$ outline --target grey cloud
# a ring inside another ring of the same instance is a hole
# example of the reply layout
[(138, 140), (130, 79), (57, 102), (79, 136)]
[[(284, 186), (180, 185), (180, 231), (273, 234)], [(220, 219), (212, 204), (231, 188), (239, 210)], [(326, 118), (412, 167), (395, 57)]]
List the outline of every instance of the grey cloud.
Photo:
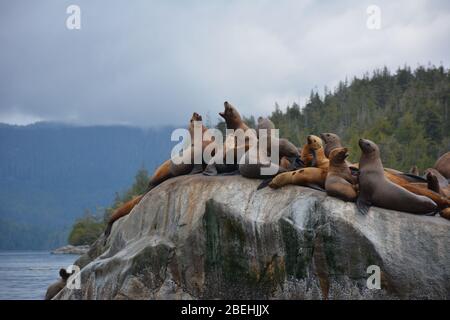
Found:
[[(340, 80), (386, 65), (393, 69), (406, 63), (412, 66), (430, 63), (449, 65), (450, 4), (446, 1), (376, 1), (382, 12), (382, 29), (375, 31), (366, 29), (366, 9), (373, 1), (354, 1), (324, 2), (300, 1), (86, 1), (17, 0), (0, 2), (0, 122), (27, 122), (35, 120), (67, 121), (88, 124), (125, 123), (142, 126), (183, 125), (193, 111), (211, 115), (214, 121), (225, 99), (235, 103), (244, 114), (269, 114), (276, 100), (283, 106), (294, 101), (303, 102), (313, 88), (333, 87)], [(82, 11), (82, 30), (70, 31), (65, 28), (66, 9), (69, 4), (79, 4)]]

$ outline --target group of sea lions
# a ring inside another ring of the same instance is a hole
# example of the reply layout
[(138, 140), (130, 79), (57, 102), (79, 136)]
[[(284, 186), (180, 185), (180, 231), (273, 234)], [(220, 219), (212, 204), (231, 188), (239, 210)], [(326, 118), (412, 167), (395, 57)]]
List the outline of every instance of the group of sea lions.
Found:
[[(446, 218), (450, 218), (450, 152), (445, 153), (437, 161), (434, 168), (425, 169), (423, 177), (417, 173), (405, 173), (392, 169), (383, 167), (378, 146), (370, 140), (360, 139), (359, 144), (362, 153), (359, 163), (352, 164), (347, 161), (348, 149), (343, 146), (339, 136), (333, 133), (321, 133), (320, 136), (309, 135), (304, 146), (299, 149), (287, 139), (281, 138), (277, 140), (279, 155), (279, 163), (274, 163), (269, 159), (257, 159), (251, 163), (247, 160), (251, 156), (248, 151), (250, 141), (246, 140), (236, 143), (234, 135), (227, 136), (224, 143), (220, 146), (223, 150), (223, 158), (232, 157), (235, 161), (231, 164), (225, 164), (214, 157), (209, 163), (197, 164), (174, 164), (172, 159), (166, 160), (155, 172), (151, 178), (146, 193), (168, 179), (176, 176), (201, 173), (208, 176), (238, 174), (251, 179), (265, 179), (257, 189), (266, 187), (277, 188), (290, 184), (304, 186), (325, 191), (329, 195), (347, 201), (356, 202), (358, 210), (361, 214), (366, 214), (372, 205), (384, 208), (412, 213), (433, 215), (439, 213)], [(276, 126), (267, 118), (259, 117), (256, 130), (251, 129), (243, 120), (236, 108), (229, 103), (224, 102), (224, 111), (218, 113), (225, 121), (227, 129), (242, 130), (250, 140), (255, 138), (258, 142), (260, 129), (273, 130)], [(104, 235), (108, 236), (115, 221), (128, 214), (142, 198), (142, 194), (113, 211)], [(200, 124), (204, 133), (207, 129), (202, 123), (202, 117), (195, 112), (190, 120), (189, 131), (192, 137), (195, 124)], [(205, 134), (201, 144), (202, 151), (214, 144), (214, 139)], [(262, 167), (274, 169), (274, 174), (264, 175), (260, 172)], [(267, 144), (268, 156), (273, 146), (269, 138)], [(187, 152), (183, 157), (193, 157), (193, 152)], [(246, 161), (240, 161), (238, 154), (244, 155)]]
[[(166, 180), (182, 175), (201, 174), (209, 176), (239, 174), (250, 179), (264, 179), (257, 189), (266, 187), (279, 188), (289, 184), (304, 186), (324, 191), (329, 195), (350, 202), (356, 202), (358, 212), (364, 215), (368, 213), (370, 206), (374, 206), (417, 214), (434, 215), (438, 213), (446, 219), (450, 219), (450, 152), (445, 153), (437, 161), (434, 167), (425, 170), (423, 176), (419, 176), (418, 170), (412, 173), (405, 173), (392, 169), (383, 167), (378, 146), (370, 140), (360, 139), (359, 144), (362, 153), (359, 163), (350, 163), (347, 159), (350, 150), (343, 146), (339, 136), (333, 133), (322, 133), (318, 136), (312, 135), (307, 136), (305, 145), (298, 149), (289, 139), (280, 138), (274, 141), (269, 138), (264, 146), (268, 149), (266, 155), (270, 156), (275, 142), (279, 153), (278, 163), (273, 163), (269, 157), (262, 159), (259, 153), (257, 161), (241, 161), (238, 155), (245, 160), (252, 156), (249, 152), (250, 140), (255, 139), (259, 148), (259, 129), (266, 129), (269, 135), (276, 126), (267, 118), (259, 117), (256, 132), (245, 124), (236, 108), (229, 103), (224, 102), (224, 111), (218, 114), (225, 120), (227, 129), (242, 130), (248, 139), (236, 143), (236, 137), (232, 135), (227, 136), (224, 142), (217, 142), (223, 152), (216, 154), (209, 163), (196, 164), (192, 161), (181, 162), (168, 159), (156, 169), (150, 180), (145, 194), (135, 197), (115, 210), (109, 220), (105, 233), (105, 242), (110, 233), (114, 222), (129, 213), (140, 201), (144, 195)], [(195, 151), (203, 151), (216, 143), (212, 137), (207, 134), (207, 128), (203, 125), (201, 116), (194, 112), (189, 122), (189, 133), (193, 139), (195, 126), (201, 126), (202, 139), (200, 144), (192, 145), (181, 157), (193, 159)], [(52, 298), (62, 287), (68, 276), (62, 268), (60, 281), (50, 288), (46, 298)], [(273, 173), (266, 175), (262, 174), (261, 168), (271, 168)], [(233, 162), (218, 161), (228, 157), (232, 158)]]

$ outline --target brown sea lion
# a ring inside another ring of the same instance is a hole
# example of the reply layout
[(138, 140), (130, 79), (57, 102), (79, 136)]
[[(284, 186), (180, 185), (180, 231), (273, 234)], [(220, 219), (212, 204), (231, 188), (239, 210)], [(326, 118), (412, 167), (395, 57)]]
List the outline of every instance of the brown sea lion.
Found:
[[(287, 139), (283, 138), (279, 138), (278, 140), (279, 158), (286, 157), (291, 158), (300, 157), (300, 153), (296, 146), (291, 142)], [(259, 140), (259, 129), (263, 129), (267, 130), (267, 137), (270, 137), (271, 133), (271, 130), (275, 129), (275, 126), (271, 120), (267, 118), (259, 117), (258, 122), (256, 129), (257, 135)], [(270, 151), (271, 149), (270, 144), (271, 140), (269, 138), (267, 141), (268, 151), (268, 155), (271, 155)]]
[(289, 160), (285, 157), (282, 157), (280, 160), (280, 167), (284, 168), (284, 169), (288, 170), (288, 168), (289, 168), (291, 164)]
[(436, 162), (434, 166), (434, 169), (438, 170), (446, 179), (450, 179), (450, 151), (442, 155)]
[(219, 115), (225, 120), (227, 129), (231, 129), (235, 130), (242, 129), (245, 133), (249, 128), (242, 119), (241, 116), (235, 107), (228, 102), (226, 100), (224, 103), (224, 110), (223, 112), (219, 112)]
[[(251, 163), (250, 160), (249, 150), (245, 155), (243, 161), (245, 158), (245, 163), (239, 164), (239, 173), (244, 177), (252, 179), (260, 179), (269, 178), (274, 176), (280, 173), (288, 171), (286, 169), (278, 165), (279, 164), (272, 163), (270, 159), (266, 157), (262, 159), (258, 157), (256, 163)], [(269, 166), (272, 174), (264, 174), (261, 168), (265, 168), (269, 169)]]
[[(144, 195), (163, 182), (173, 177), (184, 175), (191, 173), (195, 173), (194, 170), (197, 165), (193, 165), (193, 148), (185, 153), (185, 157), (191, 157), (191, 164), (174, 164), (171, 159), (167, 160), (156, 169), (153, 175), (150, 179), (146, 192), (142, 195), (137, 196), (125, 203), (114, 211), (109, 219), (104, 233), (106, 237), (108, 237), (115, 221), (130, 213), (133, 208), (140, 202)], [(189, 123), (189, 132), (191, 136), (191, 139), (194, 139), (194, 128), (195, 123), (202, 126), (202, 150), (212, 142), (211, 138), (204, 134), (207, 129), (202, 123), (202, 118), (198, 113), (194, 112)]]
[[(195, 152), (203, 156), (203, 152), (207, 146), (213, 142), (213, 138), (206, 132), (208, 128), (202, 124), (202, 117), (198, 114), (194, 112), (192, 117), (190, 121), (189, 130), (190, 135), (191, 139), (191, 147), (183, 151), (183, 155), (175, 157), (178, 159), (171, 159), (170, 168), (170, 172), (172, 176), (177, 176), (191, 174), (201, 173), (203, 170), (203, 163), (195, 163), (194, 158)], [(194, 129), (201, 129), (200, 144), (194, 144)]]
[[(228, 134), (222, 147), (223, 149), (223, 158), (222, 160), (223, 164), (218, 163), (217, 159), (213, 158), (210, 163), (208, 163), (203, 173), (205, 175), (213, 176), (219, 173), (232, 173), (237, 172), (239, 159), (236, 155), (244, 155), (249, 148), (250, 140), (253, 140), (252, 143), (257, 143), (257, 138), (255, 130), (249, 128), (245, 123), (236, 108), (225, 100), (224, 105), (224, 111), (218, 113), (225, 121), (227, 129), (240, 130), (247, 135), (244, 141), (239, 141), (234, 134)], [(226, 163), (227, 155), (232, 155), (235, 160), (233, 164)]]
[(294, 185), (305, 186), (324, 191), (326, 178), (327, 176), (327, 171), (319, 168), (312, 167), (308, 167), (293, 171), (282, 173), (278, 175), (271, 180), (269, 184), (270, 187), (276, 189), (286, 185), (292, 184)]
[(342, 148), (343, 146), (340, 138), (337, 134), (331, 133), (321, 133), (320, 136), (324, 144), (324, 152), (326, 157), (330, 159), (330, 154), (333, 149), (338, 148)]
[[(340, 148), (343, 147), (340, 137), (336, 134), (332, 133), (321, 133), (320, 136), (324, 144), (324, 152), (326, 157), (329, 158), (329, 155), (332, 150), (336, 148)], [(356, 174), (358, 170), (358, 163), (353, 164), (347, 160), (345, 160), (346, 163), (350, 168), (353, 173)]]
[(450, 199), (445, 196), (442, 195), (438, 192), (436, 192), (430, 189), (425, 185), (426, 186), (421, 186), (420, 183), (410, 183), (402, 185), (398, 185), (413, 193), (417, 195), (424, 196), (430, 199), (435, 202), (440, 210), (444, 209), (450, 206)]
[(328, 195), (333, 196), (345, 201), (355, 201), (358, 195), (357, 192), (357, 178), (353, 176), (345, 160), (348, 156), (348, 148), (333, 148), (329, 155), (330, 162), (325, 184), (325, 189)]
[(58, 294), (66, 285), (68, 279), (73, 273), (73, 271), (70, 275), (64, 268), (60, 269), (59, 274), (61, 278), (57, 281), (48, 287), (47, 292), (46, 290), (45, 300), (50, 300)]
[(358, 211), (362, 214), (367, 214), (371, 205), (388, 209), (420, 214), (424, 214), (435, 213), (438, 208), (436, 203), (427, 197), (417, 195), (394, 183), (386, 179), (382, 163), (378, 146), (370, 140), (360, 139), (359, 145), (362, 152), (359, 164), (359, 195), (357, 201)]
[(322, 140), (318, 137), (314, 135), (308, 135), (307, 138), (307, 143), (303, 146), (301, 154), (301, 159), (306, 167), (311, 166), (320, 168), (327, 169), (330, 161), (326, 158), (323, 147)]
[(270, 136), (271, 134), (271, 130), (276, 128), (273, 122), (268, 118), (259, 117), (258, 120), (258, 122), (256, 128), (256, 132), (258, 139), (259, 137), (259, 130), (267, 130), (267, 136)]
[[(434, 189), (429, 189), (429, 184), (423, 178), (419, 177), (409, 176), (402, 173), (397, 174), (392, 171), (385, 170), (384, 173), (385, 178), (397, 185), (402, 187), (411, 192), (417, 195), (429, 197), (432, 200), (437, 204), (439, 209), (445, 208), (450, 205), (450, 200), (446, 199), (446, 197), (441, 195), (438, 189), (437, 193)], [(416, 182), (418, 181), (424, 181), (426, 182)]]

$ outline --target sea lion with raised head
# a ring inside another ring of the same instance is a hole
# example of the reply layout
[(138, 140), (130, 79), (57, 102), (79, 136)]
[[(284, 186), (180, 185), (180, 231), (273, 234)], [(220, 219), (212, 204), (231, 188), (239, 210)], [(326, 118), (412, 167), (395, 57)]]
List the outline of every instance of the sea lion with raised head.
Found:
[(312, 135), (307, 135), (307, 142), (302, 149), (301, 155), (301, 159), (305, 165), (305, 166), (310, 167), (315, 167), (320, 168), (326, 170), (328, 169), (329, 161), (325, 155), (322, 140), (318, 136)]
[(342, 148), (343, 146), (340, 138), (337, 134), (331, 133), (321, 133), (320, 136), (324, 144), (324, 152), (326, 157), (330, 159), (330, 154), (333, 149), (338, 148)]
[(325, 189), (328, 195), (338, 198), (345, 201), (355, 201), (358, 195), (357, 192), (357, 178), (353, 176), (350, 169), (345, 161), (348, 156), (348, 148), (333, 148), (329, 155), (330, 162), (325, 184)]
[(259, 117), (258, 118), (258, 122), (256, 128), (256, 132), (258, 139), (259, 137), (259, 130), (267, 130), (267, 136), (270, 136), (271, 134), (271, 130), (275, 129), (275, 125), (274, 124), (269, 118)]
[(388, 209), (401, 211), (418, 214), (428, 214), (437, 212), (438, 207), (436, 203), (427, 197), (417, 195), (390, 181), (385, 177), (383, 166), (380, 156), (380, 152), (378, 146), (372, 141), (364, 139), (359, 139), (359, 146), (362, 152), (359, 164), (359, 194), (357, 200), (358, 211), (362, 214), (367, 214), (371, 205)]
[[(257, 137), (254, 129), (250, 129), (245, 123), (236, 108), (225, 100), (224, 105), (224, 111), (218, 113), (225, 121), (227, 129), (231, 129), (236, 131), (239, 130), (246, 135), (244, 141), (238, 141), (235, 133), (227, 135), (222, 147), (223, 153), (223, 159), (221, 159), (222, 165), (215, 156), (207, 165), (203, 172), (204, 175), (213, 176), (222, 173), (232, 174), (238, 172), (238, 163), (240, 159), (249, 148), (250, 140), (253, 140), (252, 143), (257, 143)], [(235, 159), (233, 164), (226, 163), (227, 155)]]
[[(292, 161), (296, 158), (300, 158), (300, 153), (297, 147), (291, 142), (287, 139), (283, 138), (279, 138), (278, 141), (279, 158), (286, 157)], [(272, 154), (271, 153), (271, 139), (268, 139), (271, 135), (272, 130), (276, 129), (275, 126), (271, 120), (267, 118), (259, 117), (258, 122), (256, 129), (258, 139), (260, 139), (259, 130), (267, 130), (267, 145), (268, 155)]]
[[(186, 175), (190, 173), (195, 173), (196, 166), (200, 166), (202, 169), (202, 164), (193, 164), (194, 150), (191, 143), (191, 147), (184, 152), (184, 157), (188, 158), (190, 157), (191, 163), (183, 163), (177, 164), (173, 163), (172, 159), (167, 160), (156, 169), (153, 175), (150, 179), (147, 189), (143, 195), (137, 196), (123, 204), (119, 208), (115, 209), (108, 221), (104, 234), (108, 237), (115, 221), (130, 213), (133, 208), (141, 201), (144, 195), (163, 182), (171, 178), (182, 175)], [(212, 142), (211, 137), (205, 134), (206, 128), (202, 123), (202, 117), (198, 113), (194, 112), (190, 120), (188, 130), (193, 142), (194, 136), (195, 125), (201, 125), (202, 139), (202, 146), (196, 146), (196, 148), (202, 147), (202, 150)]]
[(450, 151), (442, 155), (436, 162), (434, 166), (434, 170), (435, 169), (441, 173), (446, 179), (450, 179)]

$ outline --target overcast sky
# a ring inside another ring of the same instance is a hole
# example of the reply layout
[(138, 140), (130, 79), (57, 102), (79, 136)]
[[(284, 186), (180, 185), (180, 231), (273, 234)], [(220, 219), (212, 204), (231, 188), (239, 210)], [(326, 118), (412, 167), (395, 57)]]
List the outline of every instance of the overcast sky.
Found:
[[(450, 1), (332, 1), (218, 1), (147, 1), (76, 0), (70, 1), (42, 0), (1, 0), (0, 5), (0, 122), (23, 124), (41, 120), (70, 122), (84, 124), (128, 124), (141, 126), (184, 125), (193, 111), (209, 114), (214, 122), (226, 99), (236, 105), (244, 115), (270, 115), (276, 101), (283, 107), (295, 101), (303, 105), (312, 89), (333, 88), (337, 82), (385, 65), (392, 69), (405, 64), (412, 66), (432, 64), (450, 66)], [(66, 29), (67, 8), (71, 3), (81, 7), (81, 30)], [(375, 3), (381, 10), (381, 30), (372, 30), (367, 27), (367, 7)]]

